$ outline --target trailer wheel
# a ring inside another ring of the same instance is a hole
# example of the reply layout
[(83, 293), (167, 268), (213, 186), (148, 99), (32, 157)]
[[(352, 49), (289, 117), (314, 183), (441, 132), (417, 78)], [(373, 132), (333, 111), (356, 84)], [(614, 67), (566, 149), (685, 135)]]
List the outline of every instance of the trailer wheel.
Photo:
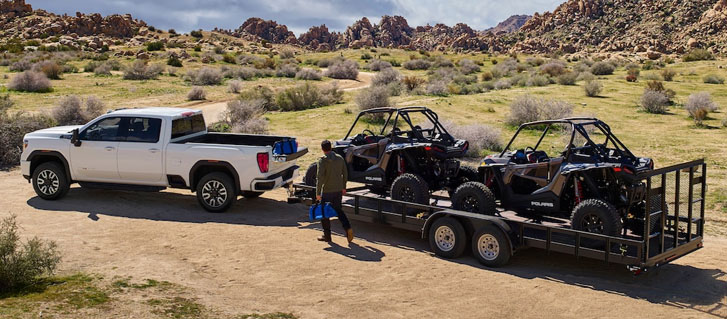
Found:
[(54, 200), (62, 198), (69, 190), (70, 186), (67, 179), (64, 168), (58, 162), (46, 162), (41, 164), (33, 171), (32, 182), (33, 187), (37, 195), (41, 198), (47, 200)]
[(261, 196), (264, 192), (248, 191), (242, 191), (241, 194), (244, 198), (251, 199), (257, 198)]
[(226, 211), (237, 198), (237, 193), (235, 187), (235, 185), (229, 175), (219, 172), (211, 172), (201, 178), (197, 185), (197, 189), (196, 190), (198, 201), (203, 208), (209, 212), (218, 213)]
[(472, 181), (471, 182), (467, 182), (458, 187), (451, 199), (455, 209), (479, 214), (490, 215), (494, 215), (497, 213), (495, 197), (491, 190), (484, 184)]
[(303, 183), (308, 186), (314, 186), (315, 188), (317, 181), (317, 163), (314, 163), (309, 166), (303, 179)]
[(622, 230), (622, 222), (620, 217), (614, 206), (600, 199), (586, 199), (576, 206), (573, 212), (571, 220), (573, 229), (611, 236), (618, 236)]
[(431, 249), (436, 255), (445, 258), (456, 258), (462, 255), (467, 245), (467, 236), (464, 228), (460, 222), (451, 217), (444, 217), (435, 221), (429, 230), (429, 234), (428, 236)]
[(492, 225), (485, 225), (476, 232), (472, 239), (472, 247), (473, 255), (484, 265), (488, 267), (499, 267), (508, 263), (511, 256), (511, 249), (510, 242), (504, 233), (498, 228)]

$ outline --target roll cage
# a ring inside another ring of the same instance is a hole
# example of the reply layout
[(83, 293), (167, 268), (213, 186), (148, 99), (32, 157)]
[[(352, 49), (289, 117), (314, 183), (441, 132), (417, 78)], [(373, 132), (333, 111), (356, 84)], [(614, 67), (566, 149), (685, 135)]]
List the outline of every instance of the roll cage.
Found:
[[(384, 123), (379, 132), (370, 132), (380, 136), (385, 136), (397, 131), (398, 134), (411, 132), (415, 136), (424, 136), (420, 133), (424, 131), (430, 131), (430, 136), (438, 135), (452, 138), (449, 133), (440, 122), (436, 113), (426, 107), (407, 107), (403, 108), (376, 108), (360, 112), (344, 138), (346, 140), (352, 137), (353, 130), (361, 119), (366, 116), (373, 115), (380, 115), (383, 119)], [(434, 126), (430, 129), (423, 129), (413, 122), (409, 113), (419, 113), (425, 116)], [(400, 130), (400, 119), (409, 126), (409, 130)]]

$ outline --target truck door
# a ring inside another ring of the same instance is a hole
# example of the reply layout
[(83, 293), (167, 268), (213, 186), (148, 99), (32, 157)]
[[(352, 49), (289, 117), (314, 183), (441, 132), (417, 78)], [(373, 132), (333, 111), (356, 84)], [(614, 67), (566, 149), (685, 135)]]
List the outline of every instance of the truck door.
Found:
[(117, 153), (119, 175), (124, 182), (139, 182), (143, 184), (154, 184), (162, 182), (163, 174), (163, 141), (160, 135), (163, 128), (163, 122), (160, 118), (140, 117), (130, 117), (128, 123), (126, 136), (125, 140), (119, 142), (118, 155)]
[(120, 132), (121, 117), (107, 117), (99, 120), (89, 126), (78, 135), (81, 142), (81, 146), (71, 146), (70, 150), (71, 156), (70, 164), (73, 171), (74, 180), (104, 182), (109, 180), (114, 181), (119, 178), (117, 166), (117, 154), (119, 143), (119, 139), (123, 139), (124, 134)]

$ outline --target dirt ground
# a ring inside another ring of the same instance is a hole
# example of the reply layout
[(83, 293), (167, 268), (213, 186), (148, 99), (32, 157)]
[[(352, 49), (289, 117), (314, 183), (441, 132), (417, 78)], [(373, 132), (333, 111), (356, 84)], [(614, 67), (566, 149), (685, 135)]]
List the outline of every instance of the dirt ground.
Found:
[[(331, 245), (314, 240), (320, 235), (319, 224), (308, 223), (304, 205), (287, 205), (284, 191), (276, 191), (254, 200), (241, 200), (226, 214), (205, 213), (189, 191), (177, 190), (154, 193), (139, 193), (72, 188), (67, 197), (59, 201), (45, 201), (38, 198), (17, 169), (0, 173), (3, 195), (0, 199), (0, 214), (16, 214), (24, 234), (57, 241), (63, 254), (62, 272), (80, 271), (111, 276), (129, 276), (169, 281), (189, 287), (203, 304), (226, 313), (291, 312), (303, 318), (441, 318), (530, 317), (597, 318), (666, 317), (693, 318), (727, 317), (727, 238), (706, 238), (705, 248), (648, 274), (634, 277), (622, 267), (557, 255), (546, 256), (541, 250), (519, 251), (505, 268), (484, 269), (470, 256), (454, 260), (443, 260), (432, 255), (418, 234), (364, 223), (354, 223), (357, 239), (350, 247), (339, 234)], [(340, 225), (334, 221), (334, 230), (340, 230)]]

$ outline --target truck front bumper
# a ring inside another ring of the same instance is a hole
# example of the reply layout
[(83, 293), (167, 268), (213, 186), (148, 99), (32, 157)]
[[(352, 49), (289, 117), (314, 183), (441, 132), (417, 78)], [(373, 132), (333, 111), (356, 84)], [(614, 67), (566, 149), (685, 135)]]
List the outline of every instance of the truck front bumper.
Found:
[(20, 164), (21, 168), (21, 172), (23, 177), (28, 180), (32, 179), (31, 178), (30, 168), (31, 164), (30, 161), (25, 161), (21, 160)]
[(286, 184), (291, 183), (294, 179), (298, 177), (299, 173), (299, 166), (295, 165), (277, 173), (271, 175), (264, 178), (254, 179), (251, 183), (250, 187), (251, 191), (259, 192), (263, 192), (272, 190), (280, 187)]

